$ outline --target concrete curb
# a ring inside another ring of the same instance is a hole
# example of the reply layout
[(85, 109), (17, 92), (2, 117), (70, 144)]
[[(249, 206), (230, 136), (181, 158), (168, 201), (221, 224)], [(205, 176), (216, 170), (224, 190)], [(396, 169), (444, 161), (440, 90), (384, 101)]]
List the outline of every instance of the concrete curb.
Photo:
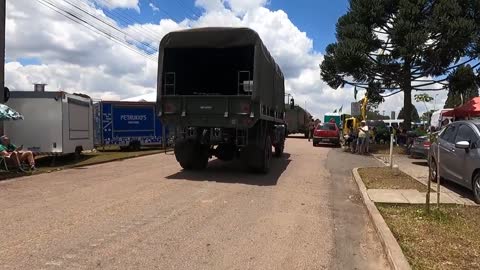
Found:
[(353, 178), (357, 184), (360, 190), (364, 203), (366, 206), (371, 220), (379, 237), (384, 250), (388, 261), (392, 269), (397, 270), (411, 270), (411, 267), (407, 260), (394, 236), (375, 205), (370, 199), (367, 193), (367, 190), (358, 172), (358, 167), (352, 170)]

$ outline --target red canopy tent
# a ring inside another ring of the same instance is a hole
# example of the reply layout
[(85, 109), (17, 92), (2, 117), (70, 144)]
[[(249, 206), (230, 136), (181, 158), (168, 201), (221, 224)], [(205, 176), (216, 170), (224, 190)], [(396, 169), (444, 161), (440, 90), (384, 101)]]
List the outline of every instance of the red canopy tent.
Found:
[(443, 116), (453, 117), (458, 118), (480, 117), (480, 97), (476, 97), (461, 106), (457, 107), (453, 110), (444, 113)]

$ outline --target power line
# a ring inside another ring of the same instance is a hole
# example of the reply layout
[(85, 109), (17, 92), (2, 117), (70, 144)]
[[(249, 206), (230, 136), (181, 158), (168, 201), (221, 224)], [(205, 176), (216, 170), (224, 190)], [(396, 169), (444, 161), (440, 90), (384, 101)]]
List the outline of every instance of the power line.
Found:
[(188, 11), (192, 12), (193, 16), (194, 17), (200, 18), (199, 17), (202, 15), (198, 15), (196, 11), (195, 10), (191, 8), (186, 6), (183, 1), (179, 0), (176, 0), (176, 3), (187, 12), (184, 13), (188, 16)]
[(119, 32), (120, 33), (125, 36), (129, 36), (132, 40), (145, 47), (153, 51), (154, 52), (158, 51), (157, 50), (156, 48), (147, 43), (142, 41), (138, 41), (137, 39), (127, 32), (124, 31), (116, 26), (101, 19), (91, 14), (87, 11), (70, 2), (67, 0), (62, 0), (76, 9), (85, 14), (114, 30)]
[[(113, 16), (111, 17), (117, 17), (116, 19), (126, 25), (135, 24), (139, 25), (141, 29), (137, 30), (150, 37), (152, 41), (156, 41), (158, 42), (162, 37), (151, 31), (145, 28), (143, 24), (140, 23), (133, 18), (127, 14), (123, 14), (122, 12), (118, 12), (114, 9), (111, 9), (113, 10), (107, 8), (107, 9), (103, 10), (103, 11), (108, 14)], [(96, 0), (97, 2), (110, 3), (111, 3), (110, 0)]]
[(111, 40), (122, 46), (150, 60), (157, 62), (158, 60), (154, 57), (146, 53), (142, 50), (132, 46), (124, 40), (103, 30), (89, 22), (81, 18), (75, 14), (67, 10), (63, 9), (59, 7), (53, 3), (47, 0), (36, 0), (41, 4), (50, 9), (72, 21), (79, 24), (96, 33), (97, 34), (102, 35)]
[[(174, 17), (166, 10), (163, 8), (161, 7), (164, 5), (159, 4), (161, 3), (157, 1), (157, 8), (161, 11), (168, 17), (175, 21)], [(178, 21), (181, 21), (179, 20), (178, 19), (177, 17), (177, 20)], [(154, 0), (151, 1), (154, 2)]]

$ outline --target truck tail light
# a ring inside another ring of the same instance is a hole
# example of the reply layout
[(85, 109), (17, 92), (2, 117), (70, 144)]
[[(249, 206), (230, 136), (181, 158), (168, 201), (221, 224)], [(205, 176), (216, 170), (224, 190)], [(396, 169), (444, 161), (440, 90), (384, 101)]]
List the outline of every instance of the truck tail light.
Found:
[(243, 103), (241, 106), (241, 112), (244, 113), (250, 113), (251, 109), (251, 107), (249, 103)]
[(175, 112), (176, 108), (173, 104), (169, 103), (166, 103), (164, 106), (164, 112), (167, 113), (171, 113)]

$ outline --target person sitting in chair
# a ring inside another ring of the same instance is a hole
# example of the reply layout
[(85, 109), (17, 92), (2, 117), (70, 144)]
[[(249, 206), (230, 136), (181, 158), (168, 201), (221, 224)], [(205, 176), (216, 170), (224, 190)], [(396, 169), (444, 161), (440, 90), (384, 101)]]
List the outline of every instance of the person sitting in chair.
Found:
[(1, 143), (0, 145), (0, 156), (4, 157), (5, 159), (6, 165), (4, 166), (7, 166), (7, 164), (11, 164), (12, 166), (16, 168), (20, 168), (20, 164), (18, 156), (16, 152), (8, 152), (6, 148)]
[(2, 136), (0, 139), (0, 151), (5, 157), (5, 151), (11, 158), (12, 154), (14, 156), (16, 160), (15, 165), (19, 167), (22, 162), (28, 162), (28, 166), (29, 165), (31, 170), (35, 170), (36, 169), (35, 164), (35, 160), (32, 152), (30, 151), (23, 151), (23, 146), (18, 147), (10, 142), (10, 139), (6, 136)]

